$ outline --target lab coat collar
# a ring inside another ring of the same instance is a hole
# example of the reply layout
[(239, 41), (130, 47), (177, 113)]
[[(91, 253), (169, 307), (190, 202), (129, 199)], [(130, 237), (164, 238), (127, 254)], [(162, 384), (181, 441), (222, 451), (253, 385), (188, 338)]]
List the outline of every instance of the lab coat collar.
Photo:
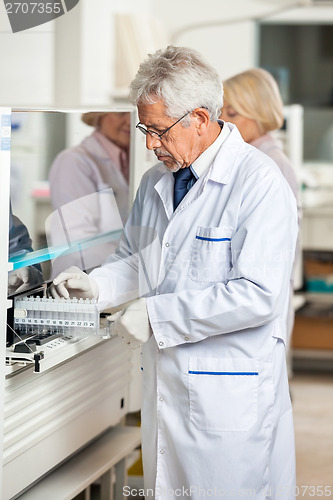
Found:
[(173, 177), (172, 172), (165, 167), (163, 163), (159, 163), (157, 167), (158, 171), (161, 172), (161, 176), (155, 185), (155, 189), (159, 195), (164, 207), (166, 213), (169, 220), (174, 212), (173, 205), (173, 193), (174, 181)]
[(244, 141), (236, 126), (228, 122), (224, 122), (224, 127), (228, 128), (230, 132), (228, 136), (221, 146), (209, 171), (207, 181), (208, 179), (223, 184), (228, 184), (235, 163), (239, 154), (240, 149), (245, 142)]
[[(229, 127), (229, 134), (223, 142), (211, 166), (208, 170), (206, 175), (202, 175), (202, 182), (200, 182), (201, 178), (196, 182), (189, 192), (192, 196), (186, 197), (185, 203), (182, 202), (175, 212), (179, 212), (198, 197), (205, 188), (207, 181), (210, 180), (223, 184), (229, 183), (230, 176), (241, 146), (244, 142), (236, 126), (225, 121), (224, 127)], [(161, 162), (156, 168), (161, 172), (161, 176), (155, 185), (155, 189), (160, 197), (167, 215), (170, 220), (174, 213), (173, 202), (173, 190), (174, 182), (172, 174)]]
[(221, 147), (223, 143), (229, 135), (230, 131), (224, 124), (223, 120), (217, 120), (221, 128), (220, 133), (216, 139), (192, 164), (191, 168), (196, 178), (197, 179), (206, 172), (213, 163), (215, 159), (217, 154)]

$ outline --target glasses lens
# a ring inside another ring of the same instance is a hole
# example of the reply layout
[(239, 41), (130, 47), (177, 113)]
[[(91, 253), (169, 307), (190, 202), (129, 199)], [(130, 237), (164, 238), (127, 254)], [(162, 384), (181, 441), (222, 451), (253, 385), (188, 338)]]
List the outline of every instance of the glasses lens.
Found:
[(144, 128), (142, 125), (138, 124), (136, 126), (137, 130), (138, 129), (145, 135), (149, 134), (152, 137), (156, 139), (157, 137), (160, 141), (162, 136), (168, 129), (160, 134), (159, 134), (156, 132), (155, 131)]
[(162, 135), (164, 134), (162, 133), (163, 134), (159, 134), (156, 132), (151, 130), (147, 130), (147, 131), (150, 135), (152, 137), (156, 139), (159, 139), (160, 140)]

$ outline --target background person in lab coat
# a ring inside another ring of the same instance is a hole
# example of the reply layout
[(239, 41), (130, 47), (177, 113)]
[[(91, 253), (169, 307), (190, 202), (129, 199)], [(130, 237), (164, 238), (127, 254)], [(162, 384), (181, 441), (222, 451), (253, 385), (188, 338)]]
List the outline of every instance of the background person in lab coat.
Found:
[[(77, 146), (62, 151), (55, 159), (51, 167), (49, 177), (52, 206), (55, 211), (50, 222), (50, 232), (49, 237), (51, 245), (60, 245), (86, 239), (108, 231), (121, 228), (127, 219), (129, 207), (129, 155), (130, 133), (130, 112), (89, 112), (82, 115), (82, 121), (88, 125), (94, 127), (94, 131)], [(116, 247), (114, 242), (97, 247), (92, 247), (83, 253), (76, 253), (67, 255), (58, 259), (53, 262), (53, 277), (65, 267), (75, 264), (82, 269), (89, 269), (101, 264)]]
[[(141, 65), (131, 87), (132, 100), (137, 105), (140, 122), (137, 126), (146, 136), (146, 146), (154, 151), (159, 163), (144, 174), (118, 250), (109, 262), (88, 275), (75, 268), (67, 269), (55, 279), (49, 293), (54, 296), (96, 297), (101, 309), (139, 297), (122, 312), (116, 313), (113, 329), (132, 347), (142, 346), (143, 401), (142, 406), (142, 446), (146, 497), (165, 500), (174, 497), (198, 499), (204, 497), (244, 498), (251, 491), (251, 498), (294, 499), (295, 465), (292, 415), (285, 358), (286, 320), (289, 284), (296, 242), (297, 220), (295, 199), (281, 172), (271, 159), (244, 141), (234, 125), (219, 120), (223, 94), (219, 76), (194, 50), (172, 46), (149, 56)], [(185, 184), (185, 197), (176, 203), (179, 175), (192, 174)]]
[[(282, 100), (277, 83), (269, 72), (260, 68), (253, 68), (238, 74), (228, 79), (223, 82), (224, 92), (224, 105), (222, 111), (221, 118), (236, 125), (244, 140), (265, 153), (275, 161), (291, 188), (297, 201), (298, 217), (298, 223), (301, 224), (302, 212), (298, 181), (294, 170), (289, 160), (283, 150), (282, 143), (272, 136), (271, 132), (282, 127), (284, 121)], [(287, 347), (289, 347), (294, 321), (293, 293), (294, 281), (292, 276), (290, 287), (290, 299), (287, 323)], [(298, 240), (294, 268), (300, 256), (301, 247)]]

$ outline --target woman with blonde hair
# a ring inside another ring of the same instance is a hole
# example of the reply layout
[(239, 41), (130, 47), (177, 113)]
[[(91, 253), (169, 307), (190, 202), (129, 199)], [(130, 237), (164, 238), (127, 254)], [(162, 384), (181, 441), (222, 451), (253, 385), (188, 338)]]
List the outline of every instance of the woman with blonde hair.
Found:
[[(236, 125), (244, 140), (272, 158), (278, 166), (291, 188), (297, 201), (299, 226), (301, 221), (301, 207), (298, 183), (296, 176), (290, 161), (284, 153), (281, 142), (276, 139), (270, 132), (281, 128), (284, 122), (283, 109), (283, 104), (277, 83), (269, 72), (260, 68), (253, 68), (238, 74), (228, 79), (223, 82), (224, 92), (224, 104), (220, 118)], [(294, 320), (294, 311), (291, 297), (288, 318), (288, 338), (290, 341)], [(300, 248), (298, 243), (295, 258), (299, 258)], [(290, 286), (293, 291), (293, 279)]]
[(295, 173), (289, 160), (283, 151), (281, 143), (272, 136), (270, 132), (281, 128), (284, 122), (282, 101), (278, 86), (272, 75), (266, 70), (259, 68), (253, 68), (238, 74), (224, 81), (224, 103), (221, 118), (236, 125), (244, 140), (264, 152), (276, 162), (292, 189), (296, 198), (298, 197), (298, 183)]

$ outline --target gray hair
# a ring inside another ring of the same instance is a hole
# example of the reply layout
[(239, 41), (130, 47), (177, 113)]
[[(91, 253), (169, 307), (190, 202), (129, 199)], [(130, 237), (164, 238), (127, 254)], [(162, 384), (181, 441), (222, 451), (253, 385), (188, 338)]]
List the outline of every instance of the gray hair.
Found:
[[(212, 67), (205, 62), (200, 54), (194, 50), (184, 47), (169, 46), (165, 49), (150, 54), (146, 60), (142, 62), (136, 75), (130, 86), (130, 100), (136, 105), (142, 103), (153, 104), (160, 100), (164, 102), (169, 117), (177, 119), (186, 113), (200, 107), (206, 108), (209, 112), (211, 122), (219, 118), (223, 104), (223, 86), (218, 74)], [(190, 117), (186, 117), (183, 121), (184, 126), (188, 126), (190, 122)]]

